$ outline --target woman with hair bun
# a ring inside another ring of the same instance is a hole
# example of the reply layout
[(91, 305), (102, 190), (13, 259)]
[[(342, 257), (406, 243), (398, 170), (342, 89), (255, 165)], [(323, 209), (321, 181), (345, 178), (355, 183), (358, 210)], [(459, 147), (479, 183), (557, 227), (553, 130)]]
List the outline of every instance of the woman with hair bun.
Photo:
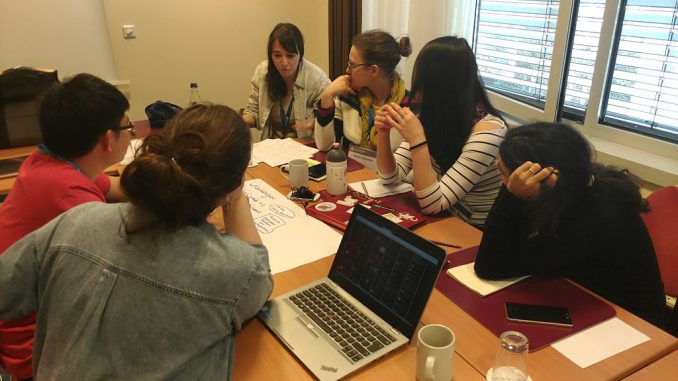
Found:
[[(314, 136), (318, 149), (325, 151), (329, 150), (335, 141), (343, 141), (344, 145), (352, 143), (376, 151), (377, 141), (377, 131), (374, 127), (374, 118), (380, 107), (391, 102), (399, 103), (409, 100), (409, 93), (405, 88), (405, 83), (395, 70), (402, 57), (408, 57), (411, 53), (409, 37), (403, 37), (398, 40), (384, 31), (372, 30), (355, 36), (350, 51), (345, 75), (337, 77), (322, 93), (318, 106)], [(393, 147), (397, 148), (402, 139), (397, 131), (391, 130), (390, 138)]]
[[(89, 203), (73, 208), (10, 247), (0, 258), (0, 319), (12, 319), (37, 311), (38, 316), (34, 347), (34, 376), (38, 379), (105, 379), (110, 380), (229, 379), (234, 359), (235, 332), (262, 307), (273, 289), (267, 253), (253, 222), (247, 198), (242, 192), (243, 178), (251, 152), (249, 129), (238, 114), (226, 106), (198, 104), (184, 110), (167, 124), (167, 136), (153, 135), (144, 140), (139, 156), (122, 172), (121, 184), (131, 203), (122, 204)], [(221, 233), (206, 220), (215, 208), (222, 208), (226, 233)]]
[(542, 122), (515, 128), (508, 131), (499, 151), (498, 164), (504, 184), (488, 216), (475, 264), (475, 270), (479, 277), (493, 280), (528, 275), (559, 275), (570, 279), (627, 310), (660, 327), (663, 323), (664, 300), (663, 287), (652, 242), (640, 215), (647, 207), (646, 201), (641, 197), (636, 177), (625, 171), (592, 162), (592, 152), (588, 142), (577, 130), (567, 125)]

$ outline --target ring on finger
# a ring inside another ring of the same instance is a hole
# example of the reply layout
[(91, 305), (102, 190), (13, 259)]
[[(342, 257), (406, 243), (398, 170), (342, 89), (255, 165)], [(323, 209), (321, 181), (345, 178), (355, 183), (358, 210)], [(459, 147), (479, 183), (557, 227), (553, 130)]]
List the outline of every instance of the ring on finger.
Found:
[(528, 168), (527, 171), (531, 173), (533, 175), (535, 174), (534, 170), (532, 168)]

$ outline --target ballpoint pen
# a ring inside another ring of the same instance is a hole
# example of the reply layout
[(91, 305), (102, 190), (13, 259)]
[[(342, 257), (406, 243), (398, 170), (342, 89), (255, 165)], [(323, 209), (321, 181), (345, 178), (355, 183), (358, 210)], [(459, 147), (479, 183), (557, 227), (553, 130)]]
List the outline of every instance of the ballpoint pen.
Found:
[(396, 212), (396, 210), (389, 207), (383, 206), (379, 204), (373, 203), (368, 205), (368, 206), (372, 207), (376, 207), (382, 209), (392, 212)]
[(433, 243), (438, 245), (451, 247), (454, 248), (461, 248), (461, 246), (445, 242), (441, 241), (433, 240), (429, 239), (429, 241)]

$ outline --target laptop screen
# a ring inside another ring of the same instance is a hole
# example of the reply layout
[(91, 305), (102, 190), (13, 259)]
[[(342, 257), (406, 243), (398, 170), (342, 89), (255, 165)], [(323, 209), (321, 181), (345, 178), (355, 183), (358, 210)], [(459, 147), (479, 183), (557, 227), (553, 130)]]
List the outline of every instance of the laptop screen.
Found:
[(411, 340), (436, 280), (446, 257), (444, 250), (412, 232), (361, 206), (356, 206), (353, 212), (330, 271), (329, 278)]

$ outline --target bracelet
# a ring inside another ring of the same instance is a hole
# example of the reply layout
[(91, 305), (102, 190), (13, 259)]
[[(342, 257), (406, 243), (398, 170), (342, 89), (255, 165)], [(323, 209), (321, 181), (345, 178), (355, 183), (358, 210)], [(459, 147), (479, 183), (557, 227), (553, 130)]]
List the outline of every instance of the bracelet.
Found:
[(425, 140), (421, 142), (412, 146), (410, 146), (410, 151), (412, 151), (417, 148), (418, 148), (427, 144), (427, 141)]

